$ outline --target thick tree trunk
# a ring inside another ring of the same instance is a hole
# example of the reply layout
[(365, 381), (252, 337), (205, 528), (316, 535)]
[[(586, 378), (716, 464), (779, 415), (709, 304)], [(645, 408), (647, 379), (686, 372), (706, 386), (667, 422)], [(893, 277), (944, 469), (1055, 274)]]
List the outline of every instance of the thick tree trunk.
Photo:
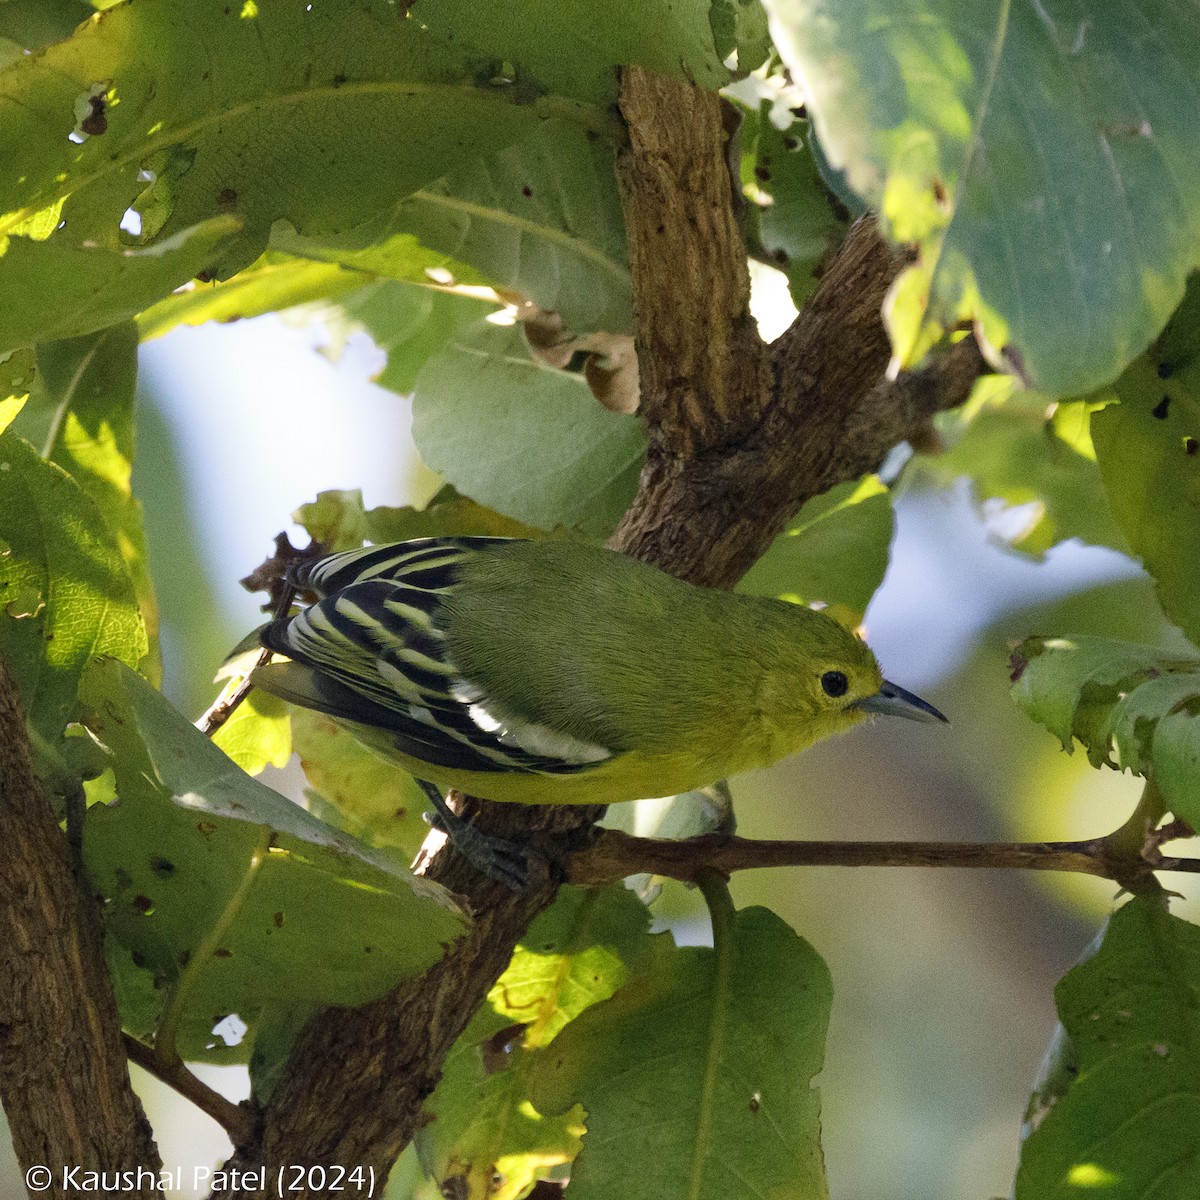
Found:
[[(0, 659), (0, 1091), (18, 1159), (32, 1190), (51, 1197), (159, 1195), (156, 1179), (161, 1165), (148, 1123), (130, 1084), (114, 996), (104, 960), (100, 915), (95, 900), (77, 883), (66, 840), (55, 821), (50, 801), (33, 770), (22, 708), (4, 664)], [(126, 1187), (122, 1172), (133, 1172)], [(92, 1183), (90, 1172), (102, 1173)]]

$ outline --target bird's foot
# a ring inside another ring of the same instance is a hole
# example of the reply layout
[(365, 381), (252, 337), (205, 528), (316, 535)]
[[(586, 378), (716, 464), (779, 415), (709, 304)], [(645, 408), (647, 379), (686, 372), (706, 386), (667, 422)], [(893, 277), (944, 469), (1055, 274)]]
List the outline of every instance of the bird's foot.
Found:
[(529, 862), (527, 849), (513, 842), (486, 834), (463, 820), (448, 804), (436, 786), (420, 780), (422, 788), (433, 804), (436, 811), (425, 814), (425, 819), (431, 827), (446, 834), (453, 845), (478, 871), (515, 891), (523, 891), (528, 884)]

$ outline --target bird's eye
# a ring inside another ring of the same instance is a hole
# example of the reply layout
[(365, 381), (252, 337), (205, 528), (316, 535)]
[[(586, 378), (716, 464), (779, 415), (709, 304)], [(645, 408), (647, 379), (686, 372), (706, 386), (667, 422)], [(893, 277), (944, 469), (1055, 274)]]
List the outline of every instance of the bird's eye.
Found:
[(822, 688), (827, 695), (835, 698), (840, 697), (847, 692), (849, 685), (847, 677), (843, 672), (835, 670), (826, 672), (821, 676), (820, 681)]

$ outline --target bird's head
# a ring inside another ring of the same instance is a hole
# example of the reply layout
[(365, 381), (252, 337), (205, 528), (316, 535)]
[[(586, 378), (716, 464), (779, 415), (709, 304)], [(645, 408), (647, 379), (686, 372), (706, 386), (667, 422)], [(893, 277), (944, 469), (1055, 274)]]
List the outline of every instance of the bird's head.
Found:
[(779, 714), (781, 735), (787, 727), (795, 751), (876, 715), (899, 716), (918, 721), (947, 723), (947, 718), (928, 702), (884, 678), (875, 656), (863, 640), (825, 613), (788, 605), (792, 610), (793, 631), (782, 668), (768, 673), (765, 686), (775, 695), (765, 697), (764, 710)]

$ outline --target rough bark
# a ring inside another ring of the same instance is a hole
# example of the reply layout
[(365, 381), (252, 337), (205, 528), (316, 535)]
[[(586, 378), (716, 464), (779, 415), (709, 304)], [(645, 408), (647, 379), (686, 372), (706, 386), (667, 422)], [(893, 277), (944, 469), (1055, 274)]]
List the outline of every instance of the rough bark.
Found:
[[(793, 328), (771, 347), (761, 342), (749, 314), (746, 255), (735, 217), (718, 98), (686, 84), (630, 70), (623, 81), (621, 107), (631, 138), (617, 165), (630, 243), (642, 401), (651, 446), (636, 502), (610, 542), (616, 547), (699, 584), (730, 587), (806, 498), (878, 465), (891, 447), (923, 427), (932, 411), (962, 402), (982, 364), (971, 342), (919, 376), (889, 384), (881, 381), (890, 355), (879, 307), (903, 260), (865, 220), (856, 227)], [(295, 1046), (287, 1072), (264, 1111), (261, 1144), (238, 1155), (229, 1165), (317, 1163), (372, 1167), (382, 1175), (422, 1123), (422, 1103), (436, 1085), (445, 1056), (489, 990), (530, 921), (554, 900), (559, 872), (552, 868), (520, 895), (483, 880), (456, 857), (442, 853), (428, 873), (468, 899), (478, 923), (427, 975), (358, 1010), (325, 1011), (308, 1024)], [(481, 803), (477, 824), (489, 832), (532, 842), (556, 862), (588, 839), (596, 810), (535, 810)], [(253, 1193), (221, 1193), (249, 1200)]]
[[(0, 1091), (20, 1168), (47, 1167), (52, 1184), (44, 1195), (58, 1197), (87, 1195), (158, 1196), (157, 1186), (122, 1187), (116, 1173), (141, 1168), (156, 1174), (161, 1165), (148, 1122), (130, 1085), (116, 1005), (103, 954), (100, 915), (94, 899), (76, 881), (66, 840), (55, 821), (51, 804), (33, 770), (21, 706), (4, 663), (0, 659)], [(61, 1185), (69, 1168), (106, 1173), (114, 1187), (90, 1189)]]

